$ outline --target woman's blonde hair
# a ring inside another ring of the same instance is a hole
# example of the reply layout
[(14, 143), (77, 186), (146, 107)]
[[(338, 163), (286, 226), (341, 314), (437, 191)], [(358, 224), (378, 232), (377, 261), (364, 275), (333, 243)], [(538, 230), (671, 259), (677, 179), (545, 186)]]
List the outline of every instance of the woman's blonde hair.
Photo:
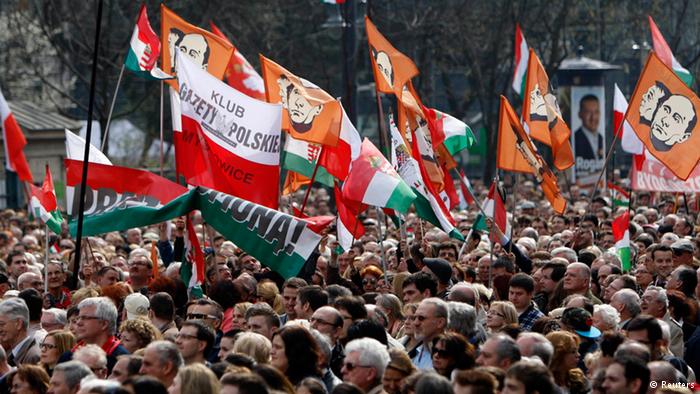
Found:
[(253, 358), (257, 363), (268, 363), (269, 361), (272, 345), (269, 339), (260, 334), (252, 332), (244, 332), (236, 335), (234, 345), (232, 349), (232, 353), (238, 353), (247, 355)]
[(240, 315), (245, 316), (247, 311), (253, 304), (249, 302), (241, 302), (234, 305), (234, 312), (238, 312)]
[(507, 301), (495, 301), (491, 303), (490, 309), (496, 307), (503, 316), (505, 325), (509, 325), (518, 324), (519, 320), (518, 319), (518, 315), (517, 311), (515, 307), (511, 302)]
[(578, 351), (580, 341), (577, 335), (568, 331), (558, 331), (547, 334), (545, 339), (549, 340), (554, 348), (554, 353), (550, 365), (550, 369), (557, 385), (569, 387), (570, 370), (564, 370), (564, 358), (567, 354)]
[(257, 286), (257, 295), (270, 305), (274, 311), (278, 314), (284, 313), (284, 308), (283, 299), (276, 284), (271, 281), (267, 280), (260, 282)]
[(180, 369), (177, 376), (179, 377), (181, 390), (182, 393), (215, 394), (219, 394), (220, 388), (220, 384), (215, 374), (208, 368), (204, 365), (196, 362), (195, 364), (184, 367)]

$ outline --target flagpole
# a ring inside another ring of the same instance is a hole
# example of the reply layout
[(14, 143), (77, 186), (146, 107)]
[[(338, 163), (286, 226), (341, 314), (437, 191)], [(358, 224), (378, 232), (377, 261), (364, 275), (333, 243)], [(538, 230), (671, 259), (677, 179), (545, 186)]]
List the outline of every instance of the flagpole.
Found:
[(323, 152), (324, 148), (324, 145), (322, 145), (315, 165), (309, 185), (307, 189), (304, 197), (302, 206), (300, 211), (302, 215), (304, 215), (304, 211), (315, 179), (320, 163), (321, 156)]
[(598, 190), (598, 187), (604, 174), (615, 147), (618, 136), (624, 123), (623, 120), (618, 126), (614, 134), (614, 138), (608, 151), (605, 159), (603, 167), (600, 172), (596, 182), (592, 193), (590, 197), (590, 202), (586, 210), (586, 214), (588, 214), (594, 198)]
[(163, 177), (164, 167), (164, 133), (163, 129), (164, 115), (163, 116), (164, 110), (164, 82), (162, 79), (160, 82), (160, 125), (160, 176)]
[(114, 94), (112, 100), (108, 116), (104, 134), (100, 149), (104, 153), (105, 148), (112, 117), (118, 93), (125, 69), (125, 65), (123, 62), (122, 64)]
[[(381, 222), (377, 219), (377, 224), (379, 233), (380, 241), (379, 243), (381, 252), (381, 256), (382, 268), (384, 272), (384, 278), (385, 284), (388, 284), (387, 268), (385, 252), (384, 245), (383, 246), (384, 239)], [(377, 217), (379, 219), (381, 211), (379, 207), (375, 206)]]
[[(515, 213), (517, 206), (517, 188), (519, 181), (520, 175), (521, 174), (516, 172), (515, 175), (512, 193), (513, 194), (512, 211), (512, 218), (515, 218)], [(512, 253), (513, 242), (511, 238), (512, 238), (512, 234), (510, 234), (509, 237), (510, 241), (509, 248), (509, 253)], [(506, 218), (506, 222), (508, 220), (507, 216)], [(511, 232), (512, 232), (512, 226), (511, 228)]]
[(76, 237), (76, 251), (73, 270), (74, 274), (71, 279), (71, 288), (75, 289), (77, 287), (79, 270), (81, 257), (81, 243), (83, 231), (83, 225), (87, 179), (88, 173), (89, 152), (92, 131), (96, 78), (101, 26), (103, 0), (98, 0), (97, 9), (95, 41), (93, 51), (91, 81), (89, 97), (88, 113), (87, 117), (88, 121), (86, 135), (86, 142), (84, 150), (82, 174), (81, 179)]
[(47, 294), (48, 292), (48, 274), (49, 252), (49, 228), (47, 224), (45, 222), (45, 251), (44, 274), (44, 293)]

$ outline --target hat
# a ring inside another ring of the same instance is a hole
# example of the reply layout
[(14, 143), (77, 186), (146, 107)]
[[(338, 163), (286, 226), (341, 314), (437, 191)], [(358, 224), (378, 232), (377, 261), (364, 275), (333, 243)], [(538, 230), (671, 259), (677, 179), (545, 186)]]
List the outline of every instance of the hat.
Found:
[(685, 239), (680, 239), (672, 244), (671, 247), (674, 250), (684, 251), (687, 252), (694, 253), (694, 247), (693, 243), (689, 240)]
[(449, 283), (453, 273), (449, 262), (441, 258), (425, 258), (423, 261), (428, 268), (438, 279), (440, 283), (445, 284)]
[(140, 316), (147, 316), (150, 305), (149, 299), (141, 293), (132, 293), (126, 297), (124, 302), (124, 306), (127, 312), (127, 320), (131, 320), (136, 318)]
[(582, 308), (566, 308), (563, 313), (561, 319), (562, 323), (571, 328), (580, 336), (587, 338), (598, 338), (601, 334), (600, 330), (593, 326), (592, 317), (589, 312)]

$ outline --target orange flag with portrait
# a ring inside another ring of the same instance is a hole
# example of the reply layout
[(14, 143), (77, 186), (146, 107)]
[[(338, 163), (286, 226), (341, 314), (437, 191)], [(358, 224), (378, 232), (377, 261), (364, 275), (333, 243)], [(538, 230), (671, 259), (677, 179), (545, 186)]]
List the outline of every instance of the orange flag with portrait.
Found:
[(296, 139), (335, 147), (338, 143), (343, 113), (341, 104), (329, 94), (314, 84), (293, 74), (278, 64), (260, 55), (263, 78), (265, 82), (266, 98), (269, 103), (283, 103), (282, 127)]
[(563, 213), (566, 208), (566, 201), (561, 194), (557, 182), (556, 176), (547, 165), (540, 155), (529, 137), (524, 130), (515, 112), (505, 97), (501, 96), (499, 119), (497, 158), (497, 167), (503, 170), (533, 174), (541, 186), (546, 198), (557, 213)]
[(625, 118), (650, 153), (667, 167), (680, 179), (686, 181), (700, 160), (700, 128), (697, 123), (700, 112), (700, 99), (654, 52), (650, 52), (649, 56), (632, 95)]
[[(195, 26), (187, 22), (161, 3), (161, 31), (162, 53), (161, 63), (163, 71), (171, 75), (175, 75), (175, 50), (179, 50), (195, 63), (218, 79), (222, 79), (226, 70), (233, 51), (233, 46), (221, 38), (210, 32)], [(174, 79), (165, 81), (174, 89), (178, 89), (178, 82)]]
[(392, 46), (392, 45), (379, 31), (369, 18), (365, 16), (365, 23), (369, 46), (370, 56), (373, 68), (375, 82), (377, 91), (384, 93), (393, 93), (400, 101), (402, 94), (403, 88), (411, 79), (420, 73), (412, 60)]
[(529, 53), (529, 59), (522, 111), (523, 124), (527, 127), (530, 137), (551, 147), (554, 167), (560, 170), (564, 170), (574, 165), (574, 158), (570, 140), (571, 132), (562, 117), (556, 98), (550, 87), (549, 79), (543, 66), (532, 48)]

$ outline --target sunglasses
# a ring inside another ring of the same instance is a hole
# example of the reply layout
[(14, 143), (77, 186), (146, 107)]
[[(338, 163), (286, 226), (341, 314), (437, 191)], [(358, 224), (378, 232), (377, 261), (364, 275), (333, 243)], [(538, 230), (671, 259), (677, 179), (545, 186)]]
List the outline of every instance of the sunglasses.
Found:
[(218, 317), (212, 315), (196, 313), (190, 313), (186, 315), (188, 321), (189, 320), (194, 320), (213, 319), (218, 319)]
[(436, 355), (441, 358), (446, 358), (450, 357), (450, 353), (447, 350), (443, 349), (434, 349), (433, 353), (431, 354)]
[(343, 363), (343, 368), (345, 368), (345, 370), (349, 372), (355, 369), (356, 368), (370, 368), (370, 366), (366, 366), (352, 363)]

